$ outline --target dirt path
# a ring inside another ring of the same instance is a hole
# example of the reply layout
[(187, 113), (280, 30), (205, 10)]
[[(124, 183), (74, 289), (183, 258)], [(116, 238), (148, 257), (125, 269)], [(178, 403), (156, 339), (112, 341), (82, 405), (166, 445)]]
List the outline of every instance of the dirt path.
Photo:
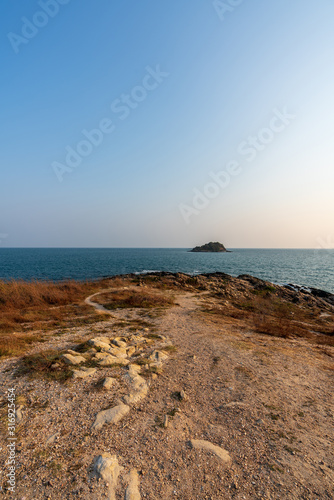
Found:
[(109, 292), (114, 290), (114, 288), (110, 288), (105, 290), (102, 292), (98, 292), (93, 294), (86, 298), (84, 302), (88, 305), (94, 307), (97, 311), (105, 314), (112, 315), (111, 311), (107, 309), (102, 305), (98, 303), (91, 300), (93, 298), (103, 293)]
[[(333, 401), (331, 385), (332, 373), (323, 367), (325, 359), (315, 348), (302, 341), (289, 341), (236, 331), (229, 325), (218, 325), (199, 313), (199, 297), (186, 294), (177, 298), (180, 305), (169, 310), (160, 323), (159, 331), (168, 334), (178, 348), (177, 355), (172, 357), (152, 396), (166, 412), (173, 406), (172, 393), (184, 389), (189, 399), (179, 405), (181, 412), (172, 421), (169, 441), (173, 442), (177, 472), (183, 493), (176, 493), (182, 498), (315, 498), (332, 498), (334, 479), (332, 454), (333, 438)], [(216, 460), (193, 456), (194, 452), (187, 449), (186, 442), (192, 438), (208, 440), (227, 449), (233, 458), (233, 465), (228, 471)], [(194, 470), (190, 470), (187, 461), (192, 455)], [(206, 495), (200, 496), (200, 491), (207, 491)], [(192, 494), (188, 478), (192, 481)]]

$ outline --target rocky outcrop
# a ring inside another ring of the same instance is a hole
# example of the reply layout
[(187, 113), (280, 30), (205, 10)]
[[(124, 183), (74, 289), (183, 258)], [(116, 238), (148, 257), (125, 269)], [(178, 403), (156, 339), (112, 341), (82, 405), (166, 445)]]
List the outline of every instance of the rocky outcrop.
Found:
[(192, 252), (227, 252), (227, 251), (223, 244), (222, 244), (218, 242), (211, 242), (201, 246), (197, 246), (191, 250), (189, 251)]

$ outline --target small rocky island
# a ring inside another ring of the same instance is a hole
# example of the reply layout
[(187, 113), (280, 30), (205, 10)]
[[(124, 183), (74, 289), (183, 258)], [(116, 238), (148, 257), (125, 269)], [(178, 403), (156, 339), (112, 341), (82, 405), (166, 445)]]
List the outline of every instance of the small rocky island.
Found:
[(228, 252), (224, 246), (224, 245), (218, 242), (210, 242), (201, 246), (197, 246), (191, 250), (189, 251), (192, 252)]

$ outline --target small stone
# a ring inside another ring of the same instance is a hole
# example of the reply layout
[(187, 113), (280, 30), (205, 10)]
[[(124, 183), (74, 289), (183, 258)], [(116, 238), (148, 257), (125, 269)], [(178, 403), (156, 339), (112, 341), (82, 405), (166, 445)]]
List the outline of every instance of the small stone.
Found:
[(166, 428), (168, 427), (168, 422), (169, 418), (168, 420), (168, 415), (165, 415), (164, 418), (163, 423), (163, 427)]
[(161, 334), (155, 334), (156, 338), (161, 339), (159, 340), (166, 341), (167, 339), (167, 337)]
[(117, 338), (115, 338), (112, 342), (114, 345), (120, 348), (126, 348), (127, 346), (126, 342), (121, 340)]
[(126, 490), (125, 496), (125, 500), (140, 500), (141, 498), (139, 490), (139, 479), (138, 472), (134, 469), (132, 469), (129, 474), (128, 477), (128, 486)]
[(128, 368), (129, 371), (127, 372), (131, 375), (135, 375), (141, 372), (142, 368), (140, 365), (134, 364), (130, 364)]
[(130, 357), (136, 352), (136, 348), (133, 346), (129, 346), (131, 347), (127, 348), (127, 356)]
[(183, 400), (187, 400), (188, 398), (188, 397), (184, 390), (181, 390), (180, 393), (180, 399)]
[(91, 348), (86, 351), (85, 352), (86, 355), (93, 355), (97, 353), (95, 352), (97, 352), (95, 348), (91, 347), (93, 348)]
[(74, 355), (65, 353), (61, 356), (65, 363), (71, 365), (77, 365), (86, 362), (86, 359), (83, 357), (79, 355), (74, 356)]
[(228, 452), (222, 448), (204, 440), (191, 440), (190, 443), (193, 448), (196, 449), (207, 451), (212, 453), (218, 457), (223, 461), (225, 465), (230, 465), (231, 463), (231, 458)]
[(157, 351), (157, 350), (153, 352), (149, 358), (149, 359), (151, 362), (151, 366), (155, 366), (158, 368), (162, 367), (162, 362), (167, 359), (168, 359), (168, 355), (160, 351)]
[(121, 403), (121, 404), (113, 408), (102, 411), (97, 414), (96, 419), (92, 427), (93, 430), (100, 430), (103, 426), (103, 425), (108, 423), (115, 424), (119, 422), (130, 410), (130, 407), (126, 405)]
[(117, 485), (118, 477), (123, 468), (119, 465), (118, 460), (116, 455), (112, 455), (109, 453), (103, 453), (95, 458), (93, 462), (93, 471), (92, 476), (98, 478), (96, 479), (105, 481), (108, 487), (108, 493), (107, 498), (110, 500), (115, 500), (115, 492)]
[(46, 440), (46, 444), (49, 445), (54, 443), (57, 438), (60, 434), (58, 431), (57, 433), (56, 433), (52, 435)]
[(104, 342), (98, 339), (94, 338), (95, 339), (90, 339), (88, 342), (88, 344), (93, 346), (94, 347), (102, 350), (103, 351), (109, 351), (110, 347), (109, 343)]
[(111, 339), (107, 337), (102, 336), (96, 337), (95, 337), (89, 340), (87, 344), (94, 345), (95, 342), (102, 342), (106, 344), (110, 344)]
[(70, 349), (69, 350), (68, 348), (67, 353), (72, 355), (75, 356), (82, 355), (82, 354)]
[(232, 402), (224, 404), (225, 407), (230, 408), (239, 407), (241, 408), (246, 406), (247, 405), (243, 402), (239, 401), (235, 401), (233, 402)]
[(85, 378), (94, 374), (97, 370), (96, 368), (86, 368), (84, 367), (79, 370), (73, 370), (73, 378), (81, 378), (81, 379)]
[(116, 381), (116, 379), (111, 377), (106, 377), (104, 380), (102, 385), (104, 389), (109, 390), (112, 388)]

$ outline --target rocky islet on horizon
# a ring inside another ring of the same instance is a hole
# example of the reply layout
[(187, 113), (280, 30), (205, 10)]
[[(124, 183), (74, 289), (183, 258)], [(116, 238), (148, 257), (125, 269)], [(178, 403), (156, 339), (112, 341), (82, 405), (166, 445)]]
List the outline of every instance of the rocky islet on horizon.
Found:
[(222, 243), (218, 242), (210, 242), (201, 246), (197, 246), (193, 248), (190, 252), (208, 252), (206, 253), (215, 252), (215, 253), (222, 252), (228, 252), (228, 251)]

